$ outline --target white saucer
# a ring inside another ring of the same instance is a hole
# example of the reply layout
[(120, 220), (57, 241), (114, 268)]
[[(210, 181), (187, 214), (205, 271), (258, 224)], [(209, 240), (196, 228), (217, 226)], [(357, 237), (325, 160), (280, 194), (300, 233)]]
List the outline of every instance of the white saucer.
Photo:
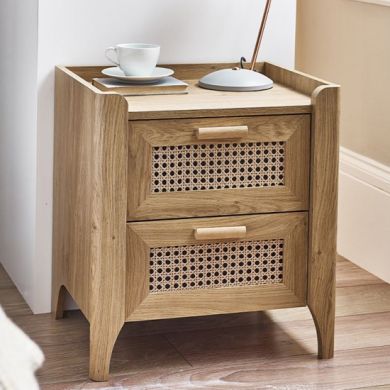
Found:
[(156, 67), (153, 72), (151, 76), (126, 76), (122, 70), (118, 67), (110, 67), (101, 71), (105, 75), (128, 83), (137, 84), (154, 83), (166, 77), (172, 76), (174, 74), (173, 70), (166, 68)]

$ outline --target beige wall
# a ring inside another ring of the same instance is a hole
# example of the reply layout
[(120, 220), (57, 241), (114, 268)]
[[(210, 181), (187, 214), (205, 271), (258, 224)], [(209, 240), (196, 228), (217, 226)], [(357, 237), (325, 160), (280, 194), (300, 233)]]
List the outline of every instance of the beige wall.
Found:
[(296, 63), (297, 69), (340, 84), (342, 88), (341, 113), (341, 144), (347, 148), (390, 166), (390, 7), (368, 4), (350, 0), (298, 0), (297, 19), (297, 40)]

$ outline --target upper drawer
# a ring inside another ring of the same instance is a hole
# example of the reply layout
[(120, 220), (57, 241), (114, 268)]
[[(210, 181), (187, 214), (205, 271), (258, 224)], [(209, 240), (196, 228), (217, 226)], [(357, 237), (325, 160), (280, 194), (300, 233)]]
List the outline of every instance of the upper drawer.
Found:
[(139, 121), (129, 122), (128, 220), (141, 220), (273, 212), (307, 210), (309, 194), (310, 129), (310, 115), (281, 115), (273, 116), (186, 120)]

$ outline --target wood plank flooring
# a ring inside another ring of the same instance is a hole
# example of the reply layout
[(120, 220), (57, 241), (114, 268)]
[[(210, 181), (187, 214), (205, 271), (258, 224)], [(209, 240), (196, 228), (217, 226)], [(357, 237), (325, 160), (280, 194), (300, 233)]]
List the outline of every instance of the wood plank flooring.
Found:
[(319, 361), (316, 356), (316, 334), (310, 314), (306, 308), (230, 315), (144, 322), (126, 324), (121, 333), (113, 353), (110, 382), (95, 383), (88, 380), (88, 323), (79, 311), (68, 312), (65, 320), (55, 321), (48, 315), (33, 315), (0, 265), (0, 303), (11, 318), (42, 347), (47, 360), (38, 375), (43, 390), (84, 389), (253, 389), (373, 389), (390, 390), (390, 286), (340, 257), (337, 266), (337, 290), (336, 351), (334, 360)]

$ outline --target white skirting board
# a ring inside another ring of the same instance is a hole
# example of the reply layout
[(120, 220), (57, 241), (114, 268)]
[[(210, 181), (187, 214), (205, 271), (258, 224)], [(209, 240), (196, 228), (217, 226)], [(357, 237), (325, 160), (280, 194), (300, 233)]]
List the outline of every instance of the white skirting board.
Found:
[(340, 158), (340, 177), (338, 231), (338, 253), (363, 268), (390, 284), (390, 168), (375, 161), (341, 147)]

